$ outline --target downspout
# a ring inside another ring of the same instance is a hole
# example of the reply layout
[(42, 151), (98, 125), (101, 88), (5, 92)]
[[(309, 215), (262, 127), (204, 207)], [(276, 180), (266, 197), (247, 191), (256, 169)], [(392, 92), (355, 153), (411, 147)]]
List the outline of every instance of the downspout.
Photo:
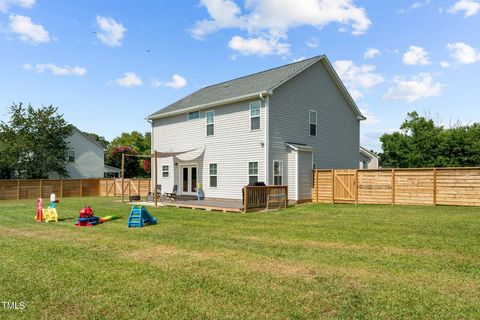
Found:
[(269, 95), (265, 98), (264, 98), (262, 93), (260, 93), (259, 98), (264, 102), (265, 108), (265, 119), (264, 128), (265, 134), (264, 141), (264, 145), (265, 159), (264, 157), (265, 176), (264, 180), (267, 185), (269, 185), (269, 131)]

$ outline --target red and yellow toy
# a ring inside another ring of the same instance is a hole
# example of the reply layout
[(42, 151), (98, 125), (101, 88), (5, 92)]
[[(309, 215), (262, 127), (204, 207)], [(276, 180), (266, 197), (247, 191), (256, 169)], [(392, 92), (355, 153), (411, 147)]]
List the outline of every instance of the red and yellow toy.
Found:
[(41, 223), (42, 221), (49, 222), (58, 222), (58, 214), (55, 207), (55, 203), (58, 203), (59, 201), (55, 199), (55, 194), (52, 194), (50, 198), (50, 207), (46, 209), (43, 209), (43, 199), (38, 197), (37, 202), (37, 207), (36, 214), (35, 218), (38, 223)]
[(98, 217), (94, 215), (94, 213), (93, 209), (89, 206), (86, 207), (81, 209), (79, 213), (79, 217), (76, 224), (75, 225), (79, 227), (82, 226), (95, 226), (101, 223), (117, 219), (119, 219), (119, 217), (114, 215), (101, 218)]

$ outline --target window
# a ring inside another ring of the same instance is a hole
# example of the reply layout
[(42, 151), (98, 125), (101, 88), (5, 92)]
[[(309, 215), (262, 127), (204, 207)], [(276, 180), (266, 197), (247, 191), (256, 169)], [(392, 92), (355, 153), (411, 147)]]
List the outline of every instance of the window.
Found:
[(163, 165), (162, 168), (162, 177), (164, 178), (168, 178), (169, 176), (169, 166), (167, 165)]
[(209, 166), (209, 176), (210, 188), (216, 188), (217, 186), (217, 164), (215, 163), (211, 163)]
[(257, 101), (255, 102), (250, 103), (250, 120), (251, 130), (259, 130), (261, 121), (260, 119), (261, 111), (261, 101)]
[(282, 185), (283, 183), (283, 161), (279, 161), (275, 160), (273, 163), (273, 169), (274, 181), (274, 185)]
[(316, 136), (317, 134), (317, 112), (315, 111), (309, 111), (309, 124), (310, 136)]
[(188, 120), (192, 120), (199, 119), (200, 117), (200, 111), (196, 111), (192, 112), (189, 112), (188, 116)]
[(71, 162), (75, 162), (75, 151), (73, 150), (69, 150), (68, 155), (68, 161)]
[(253, 185), (254, 183), (258, 182), (258, 162), (249, 162), (249, 185)]
[(206, 128), (207, 136), (210, 136), (214, 135), (214, 125), (215, 111), (208, 111), (205, 113), (206, 121)]

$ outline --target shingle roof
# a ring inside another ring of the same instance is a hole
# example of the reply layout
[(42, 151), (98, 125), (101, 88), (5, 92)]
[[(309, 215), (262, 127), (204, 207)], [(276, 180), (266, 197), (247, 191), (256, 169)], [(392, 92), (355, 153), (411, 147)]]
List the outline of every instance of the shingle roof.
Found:
[(223, 82), (203, 88), (189, 95), (150, 115), (148, 118), (153, 118), (167, 113), (176, 112), (189, 108), (213, 102), (234, 98), (266, 91), (268, 91), (283, 82), (287, 80), (296, 74), (324, 57), (325, 56), (317, 56), (312, 58), (289, 64), (272, 69), (260, 72), (254, 74)]

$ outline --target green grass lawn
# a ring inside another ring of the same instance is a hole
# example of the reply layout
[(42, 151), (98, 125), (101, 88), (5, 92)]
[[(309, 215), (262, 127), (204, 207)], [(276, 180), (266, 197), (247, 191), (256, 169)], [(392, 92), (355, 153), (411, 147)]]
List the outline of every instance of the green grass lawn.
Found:
[[(35, 200), (0, 201), (0, 301), (26, 302), (26, 307), (23, 311), (4, 310), (0, 303), (0, 319), (300, 319), (345, 318), (368, 319), (480, 319), (480, 208), (329, 205), (304, 205), (277, 212), (238, 214), (200, 211), (170, 208), (149, 209), (158, 220), (158, 225), (137, 229), (127, 229), (127, 219), (130, 208), (110, 198), (65, 198), (58, 207), (60, 223), (35, 224)], [(99, 216), (118, 214), (122, 219), (89, 228), (75, 228), (74, 224), (79, 208), (90, 203)]]

